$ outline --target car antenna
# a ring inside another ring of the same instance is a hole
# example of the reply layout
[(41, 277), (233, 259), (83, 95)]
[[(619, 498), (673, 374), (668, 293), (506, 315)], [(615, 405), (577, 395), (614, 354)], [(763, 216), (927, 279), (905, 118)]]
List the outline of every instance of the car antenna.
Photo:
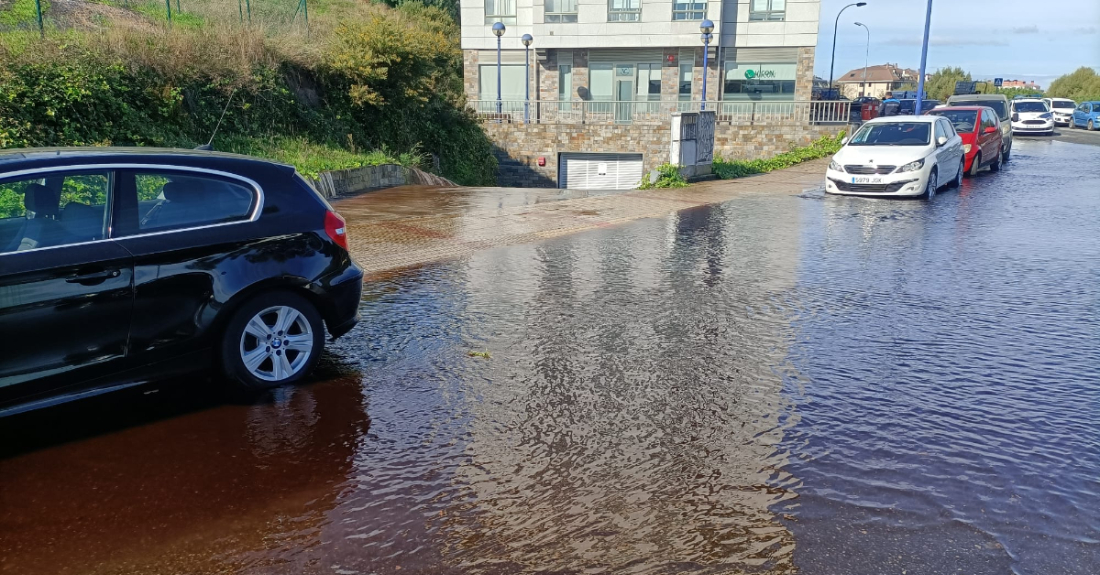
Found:
[(195, 150), (208, 151), (213, 151), (212, 142), (222, 122), (234, 95), (235, 95), (235, 88), (229, 98), (225, 106), (217, 124), (207, 143), (196, 147)]

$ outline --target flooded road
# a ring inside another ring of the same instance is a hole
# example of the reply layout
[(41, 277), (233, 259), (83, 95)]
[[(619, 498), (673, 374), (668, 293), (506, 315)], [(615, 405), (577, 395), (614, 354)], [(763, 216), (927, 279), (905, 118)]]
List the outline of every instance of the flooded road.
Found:
[(366, 285), (361, 326), (332, 345), (315, 383), (254, 398), (226, 394), (213, 381), (180, 381), (0, 421), (0, 573), (146, 574), (167, 573), (806, 573), (1092, 574), (1100, 571), (1100, 211), (1096, 178), (1079, 175), (1099, 158), (1095, 147), (1022, 139), (1001, 174), (984, 173), (929, 203), (761, 193), (717, 205), (540, 242), (492, 249), (380, 278)]

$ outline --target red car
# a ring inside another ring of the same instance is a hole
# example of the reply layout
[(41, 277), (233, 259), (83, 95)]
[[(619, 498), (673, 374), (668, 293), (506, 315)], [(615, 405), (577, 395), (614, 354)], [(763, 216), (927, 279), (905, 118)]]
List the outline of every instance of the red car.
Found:
[(943, 116), (949, 120), (963, 141), (966, 174), (975, 176), (981, 168), (987, 166), (993, 171), (999, 171), (1003, 163), (1002, 150), (1002, 136), (999, 117), (993, 108), (981, 106), (952, 106), (933, 109), (928, 114)]

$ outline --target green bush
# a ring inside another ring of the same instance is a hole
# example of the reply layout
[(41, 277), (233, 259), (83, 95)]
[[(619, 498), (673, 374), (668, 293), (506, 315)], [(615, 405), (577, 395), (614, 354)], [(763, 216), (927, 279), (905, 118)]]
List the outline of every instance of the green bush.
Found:
[(655, 182), (651, 182), (650, 176), (646, 174), (637, 189), (674, 188), (681, 188), (689, 185), (681, 173), (678, 165), (665, 163), (657, 168), (658, 178)]
[(404, 165), (432, 166), (431, 156), (437, 157), (441, 175), (463, 185), (495, 184), (496, 160), (489, 140), (464, 104), (458, 27), (444, 10), (407, 1), (394, 9), (378, 5), (349, 3), (331, 17), (340, 24), (319, 30), (311, 41), (279, 31), (240, 27), (235, 23), (203, 23), (204, 14), (193, 14), (194, 25), (167, 28), (131, 27), (120, 21), (101, 31), (50, 30), (45, 40), (23, 31), (0, 33), (0, 148), (55, 146), (119, 145), (193, 147), (208, 140), (221, 119), (214, 149), (243, 152), (294, 164), (305, 173), (395, 161)]
[(731, 160), (715, 159), (713, 166), (714, 173), (721, 179), (731, 179), (769, 172), (785, 168), (807, 161), (827, 157), (836, 153), (843, 146), (844, 131), (834, 137), (824, 136), (804, 147), (794, 147), (789, 151), (767, 159), (745, 160)]

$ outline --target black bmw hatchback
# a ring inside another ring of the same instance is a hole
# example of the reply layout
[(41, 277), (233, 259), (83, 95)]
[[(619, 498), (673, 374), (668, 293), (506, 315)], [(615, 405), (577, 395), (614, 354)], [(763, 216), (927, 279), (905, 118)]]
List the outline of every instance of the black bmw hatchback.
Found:
[(262, 388), (298, 382), (314, 367), (322, 351), (326, 332), (335, 339), (357, 324), (363, 274), (348, 252), (344, 219), (291, 167), (244, 156), (184, 150), (83, 148), (0, 151), (0, 380), (0, 416), (141, 384), (154, 379), (212, 368), (247, 388)]

